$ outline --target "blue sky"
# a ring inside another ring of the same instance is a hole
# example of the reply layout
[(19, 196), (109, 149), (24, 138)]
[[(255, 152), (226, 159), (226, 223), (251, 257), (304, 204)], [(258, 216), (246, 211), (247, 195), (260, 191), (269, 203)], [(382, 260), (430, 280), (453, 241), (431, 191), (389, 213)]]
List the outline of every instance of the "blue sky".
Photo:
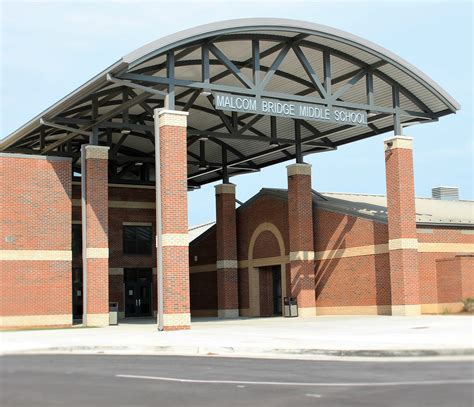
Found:
[[(335, 27), (363, 37), (386, 48), (410, 62), (436, 81), (460, 103), (463, 109), (457, 114), (443, 118), (437, 123), (408, 127), (405, 134), (414, 137), (415, 180), (417, 196), (429, 196), (433, 187), (439, 185), (458, 185), (462, 199), (474, 199), (472, 72), (473, 3), (449, 1), (344, 2), (334, 1), (183, 1), (1, 1), (1, 42), (0, 137), (4, 137), (33, 117), (124, 55), (148, 42), (177, 31), (213, 21), (249, 17), (283, 17), (310, 21)], [(304, 157), (313, 167), (313, 188), (322, 191), (385, 193), (385, 177), (382, 140), (390, 135), (385, 134), (342, 147), (336, 151)], [(239, 176), (231, 179), (237, 186), (237, 198), (244, 201), (264, 187), (286, 188), (286, 163), (265, 169), (258, 173)], [(201, 223), (214, 218), (214, 188), (212, 184), (189, 194), (189, 224)]]

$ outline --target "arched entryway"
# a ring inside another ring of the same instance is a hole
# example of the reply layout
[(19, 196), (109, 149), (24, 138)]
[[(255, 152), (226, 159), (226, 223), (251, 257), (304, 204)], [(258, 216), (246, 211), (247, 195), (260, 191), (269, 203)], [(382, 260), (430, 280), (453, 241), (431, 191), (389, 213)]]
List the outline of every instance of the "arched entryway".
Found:
[[(251, 237), (249, 245), (248, 254), (249, 296), (249, 303), (248, 316), (267, 316), (274, 315), (277, 308), (276, 301), (280, 301), (280, 314), (282, 307), (281, 303), (286, 294), (286, 265), (288, 261), (283, 237), (279, 229), (272, 223), (265, 222), (260, 224), (254, 231)], [(274, 285), (279, 284), (279, 288)], [(281, 297), (276, 299), (275, 296)]]

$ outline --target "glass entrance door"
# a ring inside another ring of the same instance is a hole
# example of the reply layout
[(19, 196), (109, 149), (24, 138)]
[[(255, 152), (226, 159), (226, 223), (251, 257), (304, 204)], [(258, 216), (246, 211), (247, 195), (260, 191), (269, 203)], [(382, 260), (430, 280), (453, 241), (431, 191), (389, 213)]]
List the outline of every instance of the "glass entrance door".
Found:
[(152, 269), (144, 269), (124, 269), (124, 276), (125, 302), (125, 317), (135, 317), (152, 316), (152, 303), (151, 299), (152, 293)]

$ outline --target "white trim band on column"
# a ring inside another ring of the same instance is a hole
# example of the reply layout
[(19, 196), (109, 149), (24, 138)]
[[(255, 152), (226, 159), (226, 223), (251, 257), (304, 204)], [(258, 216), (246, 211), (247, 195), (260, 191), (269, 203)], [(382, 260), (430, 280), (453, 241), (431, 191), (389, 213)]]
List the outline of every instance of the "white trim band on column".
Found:
[(73, 321), (73, 317), (72, 314), (55, 314), (51, 315), (30, 315), (8, 316), (0, 316), (0, 327), (21, 327), (32, 326), (30, 327), (39, 326), (61, 326), (72, 325)]
[(218, 260), (216, 263), (216, 268), (219, 269), (237, 269), (238, 267), (238, 260)]
[(287, 166), (287, 174), (288, 176), (297, 175), (311, 175), (311, 165), (306, 163), (296, 163)]
[(7, 261), (72, 261), (72, 251), (68, 250), (0, 250), (0, 260)]
[(187, 127), (187, 117), (190, 113), (188, 112), (169, 110), (160, 110), (158, 114), (159, 120), (159, 127), (168, 126), (183, 127)]
[(109, 257), (109, 249), (107, 248), (90, 248), (90, 247), (86, 249), (86, 257), (89, 259), (108, 259)]
[(109, 147), (107, 146), (85, 145), (85, 156), (86, 160), (89, 159), (103, 159), (108, 160), (108, 157)]
[(219, 184), (215, 186), (215, 191), (216, 195), (219, 194), (233, 194), (235, 195), (236, 188), (235, 184), (230, 183), (226, 183), (224, 184)]
[(418, 239), (416, 238), (400, 238), (398, 239), (392, 239), (388, 241), (389, 250), (411, 249), (417, 250), (418, 246)]
[(188, 246), (189, 244), (189, 238), (188, 234), (177, 234), (169, 233), (167, 234), (163, 234), (162, 237), (162, 246), (165, 247), (171, 247), (178, 246), (176, 247)]
[(415, 305), (392, 305), (391, 310), (392, 316), (410, 316), (421, 315), (421, 307), (420, 303)]
[(218, 309), (218, 317), (221, 318), (238, 318), (239, 316), (239, 309)]
[(163, 323), (165, 327), (167, 326), (171, 327), (176, 326), (190, 326), (191, 322), (191, 317), (190, 313), (172, 314), (165, 314), (167, 313), (163, 314)]
[(396, 136), (391, 138), (384, 140), (384, 143), (385, 151), (387, 151), (399, 148), (402, 149), (413, 149), (413, 139), (412, 137), (400, 136)]
[(290, 261), (311, 261), (315, 259), (315, 252), (313, 251), (294, 251), (296, 252), (291, 252), (289, 253), (289, 257)]

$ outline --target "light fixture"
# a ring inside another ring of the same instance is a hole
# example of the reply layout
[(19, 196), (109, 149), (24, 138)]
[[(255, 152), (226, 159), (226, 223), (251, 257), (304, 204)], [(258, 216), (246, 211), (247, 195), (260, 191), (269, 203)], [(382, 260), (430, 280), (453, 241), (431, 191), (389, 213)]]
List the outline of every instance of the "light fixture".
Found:
[(212, 94), (210, 90), (205, 90), (205, 89), (201, 91), (200, 95), (203, 96), (208, 97), (206, 96), (211, 96)]
[(200, 141), (206, 141), (208, 140), (208, 136), (202, 135), (204, 136), (201, 136), (197, 139)]
[(207, 169), (209, 168), (208, 165), (202, 162), (200, 162), (198, 166), (199, 169)]
[(143, 166), (143, 162), (136, 162), (135, 165), (136, 166), (138, 167)]
[(127, 127), (125, 127), (121, 129), (121, 134), (127, 135), (131, 133), (131, 129)]

